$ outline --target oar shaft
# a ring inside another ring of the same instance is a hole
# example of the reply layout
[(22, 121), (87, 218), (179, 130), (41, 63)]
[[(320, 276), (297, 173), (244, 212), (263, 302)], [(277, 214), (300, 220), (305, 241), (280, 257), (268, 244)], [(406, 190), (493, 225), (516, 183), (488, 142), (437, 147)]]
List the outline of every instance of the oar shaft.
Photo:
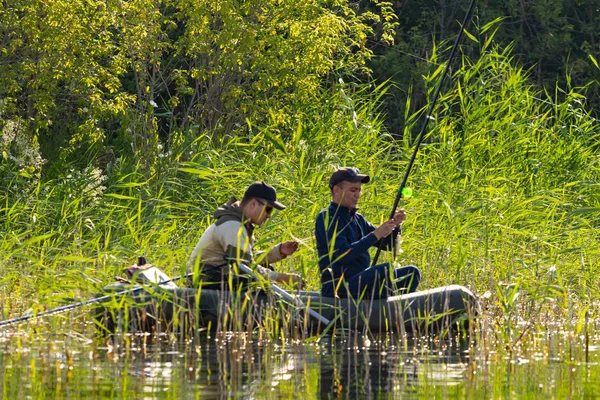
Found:
[(302, 308), (306, 309), (311, 316), (317, 319), (326, 325), (327, 325), (331, 322), (329, 320), (311, 308), (305, 305), (297, 296), (293, 296), (275, 284), (271, 284), (272, 289), (278, 294), (285, 300), (301, 307)]
[[(293, 304), (301, 307), (307, 310), (309, 314), (314, 318), (320, 321), (326, 325), (330, 324), (329, 320), (311, 308), (304, 304), (300, 298), (292, 295), (286, 291), (275, 284), (271, 283), (270, 282), (270, 286), (274, 292), (281, 296), (285, 300)], [(245, 264), (239, 264), (238, 267), (241, 271), (254, 277), (255, 276), (255, 272)]]

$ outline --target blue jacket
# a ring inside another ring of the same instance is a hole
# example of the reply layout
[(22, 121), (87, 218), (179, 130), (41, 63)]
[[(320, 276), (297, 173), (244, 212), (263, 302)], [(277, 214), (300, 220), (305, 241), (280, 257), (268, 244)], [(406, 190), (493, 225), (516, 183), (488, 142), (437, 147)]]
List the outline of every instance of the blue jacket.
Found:
[[(323, 209), (316, 218), (315, 229), (316, 242), (319, 259), (319, 267), (321, 275), (322, 294), (329, 297), (334, 295), (335, 289), (342, 275), (346, 281), (367, 269), (370, 265), (369, 247), (378, 246), (379, 242), (373, 232), (376, 228), (371, 224), (355, 209), (340, 206), (332, 201), (328, 207)], [(384, 248), (390, 249), (393, 234), (383, 240)]]

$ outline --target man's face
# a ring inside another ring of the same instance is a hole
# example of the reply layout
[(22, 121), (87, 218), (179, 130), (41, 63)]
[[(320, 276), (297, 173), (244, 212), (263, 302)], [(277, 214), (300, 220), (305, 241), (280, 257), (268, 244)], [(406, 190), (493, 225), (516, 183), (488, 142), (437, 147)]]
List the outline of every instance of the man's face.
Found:
[(351, 209), (357, 207), (360, 198), (362, 193), (362, 182), (353, 182), (343, 181), (333, 187), (333, 200), (341, 206), (347, 207)]
[(263, 224), (268, 219), (272, 216), (273, 209), (265, 200), (261, 199), (254, 199), (250, 201), (247, 213), (247, 217), (251, 223), (259, 226)]

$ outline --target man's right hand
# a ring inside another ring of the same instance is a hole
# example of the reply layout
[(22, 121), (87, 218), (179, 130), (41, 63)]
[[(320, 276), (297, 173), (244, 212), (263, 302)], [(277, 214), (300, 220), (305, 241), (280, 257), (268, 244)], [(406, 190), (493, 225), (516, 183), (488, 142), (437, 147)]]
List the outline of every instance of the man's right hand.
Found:
[(396, 228), (401, 225), (404, 221), (406, 217), (406, 213), (404, 209), (402, 209), (395, 213), (393, 218), (386, 221), (381, 225), (373, 231), (378, 240), (386, 237), (390, 235), (394, 230)]
[(393, 219), (391, 219), (386, 221), (378, 227), (373, 231), (377, 239), (381, 239), (386, 237), (390, 235), (393, 231), (397, 225), (396, 224)]

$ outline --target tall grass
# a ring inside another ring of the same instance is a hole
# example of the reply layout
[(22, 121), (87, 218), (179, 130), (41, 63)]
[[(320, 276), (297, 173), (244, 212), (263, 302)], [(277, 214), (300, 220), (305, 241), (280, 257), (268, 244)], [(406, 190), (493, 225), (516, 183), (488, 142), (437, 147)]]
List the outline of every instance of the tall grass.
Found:
[[(301, 273), (312, 290), (320, 288), (313, 234), (314, 216), (330, 202), (326, 179), (337, 166), (354, 165), (372, 176), (372, 182), (365, 186), (360, 210), (376, 225), (387, 216), (412, 149), (412, 131), (423, 111), (408, 117), (405, 135), (399, 141), (385, 134), (377, 108), (386, 88), (340, 83), (326, 90), (313, 109), (304, 110), (290, 124), (240, 128), (239, 136), (218, 138), (207, 135), (190, 142), (182, 141), (149, 166), (147, 161), (118, 159), (105, 170), (68, 171), (59, 180), (44, 182), (5, 169), (0, 214), (0, 286), (2, 319), (94, 295), (141, 254), (173, 276), (185, 272), (185, 262), (202, 231), (210, 224), (212, 211), (231, 196), (241, 197), (246, 186), (257, 179), (273, 184), (286, 208), (257, 230), (258, 248), (266, 249), (280, 241), (295, 238), (301, 242), (300, 252), (277, 268)], [(526, 72), (514, 65), (509, 52), (487, 47), (476, 61), (464, 58), (440, 104), (409, 181), (415, 195), (400, 204), (409, 211), (398, 263), (419, 265), (423, 273), (423, 289), (458, 282), (481, 295), (486, 307), (485, 317), (504, 342), (523, 341), (523, 331), (540, 329), (552, 318), (560, 318), (575, 327), (582, 317), (574, 311), (598, 301), (597, 220), (599, 191), (597, 146), (600, 129), (585, 109), (585, 95), (574, 88), (558, 88), (554, 94), (540, 92), (530, 83)]]
[(456, 86), (440, 100), (443, 105), (428, 143), (424, 146), (412, 181), (417, 195), (407, 203), (413, 211), (405, 229), (408, 234), (404, 243), (406, 259), (424, 266), (426, 285), (436, 286), (452, 281), (471, 286), (478, 293), (491, 295), (489, 303), (497, 310), (494, 322), (503, 328), (523, 308), (518, 321), (532, 321), (533, 326), (541, 323), (542, 316), (579, 318), (571, 311), (595, 300), (598, 286), (594, 277), (597, 273), (598, 158), (596, 150), (600, 132), (597, 123), (585, 110), (585, 97), (575, 89), (558, 89), (552, 97), (533, 88), (523, 70), (514, 66), (508, 52), (486, 51), (476, 62), (466, 59), (455, 76)]

